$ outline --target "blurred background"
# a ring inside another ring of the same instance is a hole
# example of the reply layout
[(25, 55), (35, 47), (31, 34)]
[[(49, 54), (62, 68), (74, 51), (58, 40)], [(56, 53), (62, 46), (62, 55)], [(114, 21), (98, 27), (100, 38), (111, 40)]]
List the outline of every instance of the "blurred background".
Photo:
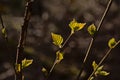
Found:
[[(87, 31), (87, 27), (91, 24), (93, 23), (97, 26), (102, 16), (107, 4), (109, 0), (34, 0), (32, 8), (32, 16), (29, 24), (28, 33), (26, 41), (24, 53), (23, 53), (25, 58), (29, 59), (33, 59), (33, 64), (31, 65), (27, 68), (25, 68), (23, 72), (24, 72), (25, 80), (43, 80), (45, 79), (44, 75), (41, 70), (43, 66), (44, 67), (48, 70), (50, 69), (55, 59), (55, 52), (58, 48), (52, 44), (51, 33), (52, 32), (60, 34), (66, 39), (67, 37), (70, 33), (70, 29), (68, 25), (70, 21), (74, 18), (79, 22), (84, 22), (88, 24), (80, 31), (75, 33), (70, 39), (67, 44), (65, 48), (65, 52), (64, 58), (60, 64), (56, 65), (56, 66), (53, 71), (49, 80), (75, 80), (78, 74), (87, 49), (91, 38)], [(21, 26), (23, 23), (23, 19), (25, 7), (25, 1), (23, 0), (0, 0), (0, 12), (2, 15), (3, 20), (8, 33), (8, 40), (7, 44), (5, 40), (3, 37), (1, 31), (0, 34), (0, 80), (14, 80), (14, 68), (16, 52)], [(109, 12), (106, 17), (102, 26), (100, 29), (99, 34), (94, 43), (94, 45), (92, 48), (91, 53), (88, 60), (84, 70), (82, 74), (82, 80), (87, 80), (88, 75), (90, 74), (92, 70), (92, 66), (91, 65), (94, 60), (98, 63), (100, 60), (105, 54), (109, 48), (108, 49), (107, 43), (110, 38), (115, 37), (117, 41), (120, 40), (120, 0), (113, 0), (113, 2)], [(103, 64), (106, 71), (110, 72), (110, 75), (106, 77), (102, 77), (100, 76), (96, 79), (94, 80), (120, 80), (120, 60), (119, 56), (120, 52), (120, 45), (118, 45), (111, 53), (104, 63)], [(1, 22), (0, 23), (0, 30), (2, 29)]]

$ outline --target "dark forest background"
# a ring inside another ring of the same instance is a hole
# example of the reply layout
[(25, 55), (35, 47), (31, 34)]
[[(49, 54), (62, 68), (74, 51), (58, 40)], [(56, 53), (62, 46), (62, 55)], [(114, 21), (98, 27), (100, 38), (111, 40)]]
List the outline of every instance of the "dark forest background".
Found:
[[(89, 43), (91, 38), (87, 31), (87, 27), (91, 24), (93, 23), (97, 26), (102, 16), (108, 2), (108, 0), (34, 0), (33, 6), (32, 9), (32, 17), (29, 24), (27, 39), (26, 40), (24, 56), (25, 57), (29, 59), (34, 59), (33, 64), (24, 70), (25, 80), (42, 80), (44, 79), (44, 75), (41, 71), (42, 67), (46, 67), (49, 71), (54, 61), (55, 57), (55, 52), (57, 48), (52, 44), (51, 33), (52, 32), (60, 34), (66, 39), (70, 32), (69, 26), (68, 25), (70, 21), (74, 18), (76, 18), (78, 22), (86, 22), (87, 24), (84, 29), (76, 33), (75, 34), (69, 41), (66, 48), (65, 49), (66, 51), (65, 56), (61, 63), (57, 65), (52, 73), (50, 80), (74, 80), (79, 72), (79, 70)], [(17, 47), (21, 26), (23, 24), (23, 20), (25, 5), (25, 1), (23, 0), (0, 0), (0, 12), (2, 15), (5, 26), (7, 30), (8, 36), (8, 42), (7, 44), (3, 37), (1, 31), (0, 34), (0, 80), (14, 80), (14, 67)], [(120, 40), (120, 0), (113, 0), (113, 2), (109, 12), (106, 17), (102, 26), (99, 32), (99, 34), (96, 40), (92, 49), (91, 56), (89, 56), (89, 58), (83, 74), (82, 73), (83, 80), (86, 80), (86, 76), (92, 71), (92, 67), (91, 64), (94, 59), (97, 62), (97, 64), (108, 49), (107, 43), (110, 38), (114, 37), (117, 39), (115, 40)], [(120, 75), (119, 77), (120, 71), (120, 45), (118, 45), (111, 53), (107, 59), (103, 64), (105, 65), (105, 70), (111, 73), (110, 74), (110, 75), (106, 77), (101, 77), (99, 76), (97, 80), (120, 80)], [(2, 27), (0, 22), (0, 24), (0, 31)]]

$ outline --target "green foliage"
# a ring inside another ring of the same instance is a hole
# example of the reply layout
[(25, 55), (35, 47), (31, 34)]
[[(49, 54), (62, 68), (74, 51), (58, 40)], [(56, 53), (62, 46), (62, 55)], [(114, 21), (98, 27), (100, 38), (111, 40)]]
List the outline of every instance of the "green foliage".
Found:
[(116, 44), (116, 42), (115, 38), (111, 38), (108, 42), (109, 49), (110, 48), (114, 48)]
[(48, 74), (48, 72), (46, 68), (44, 67), (43, 66), (42, 71), (46, 77)]
[[(23, 44), (25, 40), (26, 36), (24, 38), (24, 34), (25, 36), (27, 32), (24, 31), (27, 31), (27, 25), (26, 27), (26, 23), (28, 25), (29, 22), (31, 11), (29, 11), (29, 10), (31, 6), (31, 2), (34, 0), (25, 0), (27, 1), (27, 5), (25, 10), (26, 15), (23, 17), (25, 17), (24, 22), (25, 24), (23, 24), (21, 31), (22, 32), (19, 41), (20, 39), (18, 46), (20, 45), (20, 47), (17, 52), (18, 52), (18, 53), (16, 56), (16, 66), (15, 64), (16, 71), (21, 73), (18, 73), (21, 75), (16, 77), (20, 78), (22, 74), (22, 78), (22, 79), (19, 80), (24, 80), (24, 75), (23, 77), (22, 72), (21, 69), (23, 69), (29, 66), (33, 63), (33, 61), (31, 58), (30, 60), (25, 58), (26, 59), (22, 60), (17, 57), (22, 57), (19, 54), (19, 52), (22, 53), (23, 53), (23, 50), (21, 49), (22, 47), (26, 52), (31, 52), (35, 51), (30, 48), (26, 48), (26, 49), (23, 48), (24, 46)], [(46, 68), (45, 69), (43, 66), (42, 71), (46, 76), (51, 76), (48, 74), (51, 73), (55, 65), (61, 62), (62, 59), (63, 61), (64, 56), (62, 51), (63, 46), (64, 46), (71, 36), (73, 34), (77, 31), (81, 30), (82, 29), (83, 29), (86, 24), (87, 23), (81, 23), (77, 22), (74, 18), (69, 24), (69, 26), (71, 29), (70, 37), (69, 35), (68, 37), (64, 43), (63, 44), (63, 40), (64, 40), (62, 36), (58, 34), (52, 33), (51, 34), (53, 42), (53, 44), (59, 47), (59, 49), (56, 53), (56, 59), (54, 64), (49, 73), (48, 72)], [(105, 76), (109, 75), (109, 73), (103, 70), (104, 66), (100, 66), (102, 63), (106, 58), (112, 49), (113, 48), (117, 45), (120, 41), (116, 42), (115, 38), (113, 38), (109, 40), (108, 43), (109, 48), (110, 48), (107, 53), (101, 60), (98, 65), (94, 60), (92, 64), (93, 68), (93, 75), (90, 76), (90, 79), (88, 77), (88, 80), (93, 80), (93, 79), (99, 75)], [(98, 31), (101, 26), (108, 11), (111, 5), (112, 1), (113, 0), (109, 0), (109, 2), (105, 11), (102, 18), (101, 17), (100, 23), (96, 29), (96, 26), (94, 24), (90, 25), (87, 29), (90, 35), (93, 36), (94, 36), (97, 31)], [(92, 47), (91, 47), (93, 43), (93, 38), (92, 38), (89, 46), (85, 57), (83, 61), (83, 65), (86, 65), (87, 64), (85, 64), (90, 51)], [(2, 29), (3, 28), (2, 30), (1, 30), (4, 37), (7, 38), (7, 34), (6, 30), (3, 25)], [(74, 0), (72, 0), (69, 2), (74, 2)], [(20, 62), (21, 60), (21, 63), (17, 63), (19, 60)], [(84, 67), (84, 66), (82, 66), (83, 68), (80, 70), (83, 71), (81, 70), (85, 68)], [(1, 17), (1, 22), (3, 22), (2, 19)], [(80, 74), (81, 75), (77, 77), (79, 77), (82, 75)], [(48, 79), (49, 78), (45, 79), (48, 80)], [(17, 80), (17, 78), (15, 79)], [(79, 78), (78, 80), (80, 80)]]
[(5, 38), (7, 38), (7, 32), (5, 28), (2, 28), (2, 33)]
[(71, 34), (72, 34), (76, 31), (78, 31), (82, 29), (85, 25), (87, 23), (79, 23), (74, 19), (69, 23), (69, 27), (71, 28)]
[(43, 67), (42, 70), (42, 72), (46, 72), (47, 71), (46, 68)]
[(62, 62), (61, 61), (63, 58), (63, 53), (59, 51), (57, 51), (56, 54), (56, 63)]
[(92, 24), (87, 28), (89, 29), (87, 29), (90, 35), (93, 36), (97, 30), (95, 25), (93, 24)]
[(21, 70), (20, 64), (16, 64), (15, 66), (16, 72), (20, 72)]
[[(24, 60), (22, 60), (22, 66), (20, 64), (16, 64), (15, 68), (16, 67), (16, 72), (20, 72), (21, 71), (21, 69), (23, 69), (27, 67), (32, 64), (33, 60), (31, 59), (29, 60), (25, 58)], [(22, 68), (21, 67), (22, 67)]]
[(33, 60), (31, 59), (29, 60), (25, 58), (26, 59), (22, 60), (22, 69), (26, 67), (27, 67), (32, 64)]
[(102, 75), (100, 76), (105, 76), (109, 75), (109, 73), (105, 71), (103, 71), (103, 67), (105, 66), (100, 66), (100, 67), (97, 65), (95, 61), (93, 61), (92, 65), (95, 72), (95, 76)]
[(92, 65), (94, 70), (97, 68), (97, 65), (95, 61), (93, 61)]
[(60, 49), (62, 47), (63, 39), (64, 38), (60, 35), (53, 33), (51, 33), (52, 39), (53, 40), (53, 44), (59, 47)]
[(93, 80), (94, 78), (95, 77), (91, 77), (90, 80)]
[(109, 73), (105, 71), (101, 71), (100, 70), (99, 75), (106, 76), (110, 74), (111, 73)]
[[(101, 71), (103, 69), (104, 66), (103, 65), (97, 68), (97, 71)], [(98, 65), (97, 65), (98, 66)]]

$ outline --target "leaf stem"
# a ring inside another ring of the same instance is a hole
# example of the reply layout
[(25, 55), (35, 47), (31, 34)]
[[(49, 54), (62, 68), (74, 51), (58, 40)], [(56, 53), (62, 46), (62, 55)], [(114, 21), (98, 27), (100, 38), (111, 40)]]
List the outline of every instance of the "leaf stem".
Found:
[(84, 68), (86, 62), (91, 50), (93, 44), (98, 32), (99, 32), (100, 28), (101, 27), (104, 20), (109, 10), (113, 0), (109, 0), (109, 1), (106, 8), (100, 21), (97, 28), (97, 32), (95, 34), (92, 38), (91, 40), (88, 48), (84, 59), (82, 64), (81, 69), (77, 77), (77, 80), (80, 80), (80, 77)]
[(50, 70), (46, 79), (47, 80), (48, 80), (53, 70), (56, 65), (56, 63), (57, 59), (56, 58)]
[(71, 33), (67, 38), (63, 44), (61, 48), (63, 48), (66, 44), (70, 38), (73, 34)]
[(104, 60), (105, 62), (105, 60), (109, 55), (112, 50), (120, 43), (120, 39), (115, 45), (114, 48), (109, 48), (109, 49), (100, 61), (98, 65), (88, 78), (88, 80), (90, 80), (90, 79), (94, 74), (96, 71), (100, 66), (103, 62)]
[(56, 64), (56, 59), (53, 65), (50, 70), (50, 74), (52, 72)]

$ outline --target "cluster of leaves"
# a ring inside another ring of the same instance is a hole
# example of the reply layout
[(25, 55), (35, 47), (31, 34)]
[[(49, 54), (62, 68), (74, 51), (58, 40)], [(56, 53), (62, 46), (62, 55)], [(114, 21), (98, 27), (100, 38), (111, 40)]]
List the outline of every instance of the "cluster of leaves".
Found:
[[(103, 70), (103, 66), (104, 68), (103, 64), (102, 66), (98, 66), (98, 64), (94, 61), (93, 62), (92, 64), (93, 68), (94, 71), (96, 72), (94, 74), (96, 78), (98, 75), (105, 76), (109, 75), (109, 73)], [(90, 79), (91, 80), (95, 79), (94, 78), (93, 75)]]
[[(49, 73), (46, 68), (43, 67), (42, 70), (43, 74), (44, 73), (47, 77), (51, 71), (52, 73), (52, 70), (56, 64), (60, 63), (64, 58), (64, 52), (61, 51), (61, 47), (62, 49), (68, 40), (72, 35), (73, 34), (77, 31), (78, 31), (84, 28), (86, 24), (87, 23), (81, 23), (77, 22), (74, 18), (69, 24), (69, 26), (71, 30), (71, 32), (67, 39), (65, 41), (64, 39), (60, 34), (52, 33), (51, 32), (52, 41), (53, 39), (53, 44), (59, 48), (58, 52), (57, 50), (56, 53), (56, 58), (53, 66), (50, 71)], [(94, 76), (92, 76), (91, 75), (90, 80), (92, 80), (99, 75), (105, 76), (109, 75), (109, 73), (103, 70), (104, 65), (103, 67), (103, 65), (101, 66), (94, 61), (93, 62), (92, 64), (94, 72)], [(16, 72), (20, 72), (22, 68), (23, 69), (27, 67), (32, 64), (33, 60), (32, 59), (28, 59), (24, 58), (26, 59), (22, 60), (22, 64), (16, 64)], [(97, 29), (95, 25), (93, 24), (91, 24), (87, 29), (89, 34), (93, 37), (97, 31)], [(115, 39), (116, 38), (112, 38), (108, 41), (108, 45), (110, 49), (114, 48), (115, 47), (117, 43)], [(2, 35), (3, 33), (4, 37), (7, 37), (6, 29), (4, 27), (2, 30)]]
[(109, 72), (103, 70), (103, 66), (104, 68), (103, 64), (102, 66), (100, 66), (102, 63), (107, 57), (110, 53), (110, 52), (114, 47), (115, 49), (115, 47), (120, 41), (116, 42), (115, 38), (111, 38), (108, 42), (108, 45), (109, 49), (107, 53), (106, 53), (104, 57), (103, 55), (103, 57), (99, 63), (98, 65), (94, 60), (92, 64), (93, 68), (93, 72), (90, 76), (88, 80), (92, 80), (99, 75), (104, 76), (106, 76), (110, 74)]
[[(53, 44), (59, 48), (57, 52), (56, 50), (56, 58), (52, 67), (50, 71), (48, 72), (46, 68), (45, 69), (43, 66), (42, 71), (46, 76), (50, 74), (55, 66), (57, 64), (61, 62), (64, 58), (64, 52), (61, 51), (61, 50), (68, 40), (72, 35), (73, 34), (77, 31), (78, 31), (84, 28), (86, 24), (87, 23), (81, 23), (77, 22), (74, 18), (69, 24), (69, 26), (71, 30), (71, 32), (67, 39), (65, 41), (64, 39), (60, 34), (52, 33), (51, 34), (53, 42)], [(103, 67), (103, 65), (101, 66), (95, 63), (97, 62), (93, 61), (92, 66), (93, 66), (94, 74), (93, 73), (94, 76), (93, 76), (90, 77), (90, 80), (93, 80), (94, 78), (95, 75), (95, 77), (97, 77), (98, 75), (105, 76), (109, 75), (109, 73), (103, 70), (104, 65)], [(97, 30), (96, 26), (93, 24), (91, 24), (87, 29), (89, 34), (93, 37), (94, 37), (95, 33), (96, 35)], [(108, 45), (110, 49), (114, 48), (115, 47), (117, 42), (116, 43), (115, 38), (111, 38), (108, 42)]]
[(66, 43), (72, 35), (73, 34), (77, 31), (81, 30), (82, 28), (83, 30), (83, 26), (84, 27), (86, 23), (81, 23), (77, 22), (74, 18), (69, 24), (69, 28), (71, 29), (71, 32), (67, 39), (65, 41), (64, 39), (60, 34), (52, 33), (51, 32), (52, 41), (53, 39), (53, 44), (59, 48), (58, 52), (57, 50), (56, 53), (56, 58), (54, 62), (54, 64), (49, 73), (48, 72), (46, 69), (46, 67), (45, 69), (43, 66), (42, 71), (45, 75), (50, 73), (56, 64), (60, 63), (64, 58), (64, 52), (63, 52), (59, 49), (62, 49), (65, 45)]
[[(53, 42), (53, 44), (59, 48), (56, 52), (56, 58), (52, 67), (49, 72), (48, 72), (46, 68), (45, 69), (43, 66), (42, 71), (46, 76), (49, 76), (56, 64), (59, 64), (64, 58), (64, 52), (60, 50), (65, 46), (66, 43), (69, 39), (75, 32), (80, 30), (84, 28), (86, 24), (87, 23), (81, 23), (77, 22), (74, 18), (69, 24), (69, 28), (71, 29), (71, 32), (67, 39), (65, 41), (64, 39), (60, 34), (52, 33), (51, 34)], [(97, 64), (94, 60), (92, 64), (93, 70), (92, 74), (89, 76), (88, 80), (92, 80), (96, 77), (100, 75), (102, 76), (106, 76), (110, 74), (110, 73), (102, 69), (105, 67), (103, 65), (101, 66), (102, 63), (107, 57), (110, 53), (111, 50), (116, 47), (119, 42), (120, 44), (120, 39), (117, 43), (115, 39), (116, 38), (112, 38), (108, 41), (108, 45), (109, 49), (107, 53), (103, 57), (98, 64)], [(100, 28), (103, 21), (109, 9), (112, 2), (112, 0), (110, 0), (106, 9), (102, 18), (98, 27), (97, 28), (94, 24), (90, 24), (92, 25), (88, 26), (87, 30), (88, 32), (92, 37), (92, 39), (91, 42), (93, 40), (96, 33), (97, 31), (98, 33), (99, 28)], [(21, 70), (29, 66), (33, 63), (33, 60), (31, 59), (26, 59), (25, 57), (25, 59), (20, 62), (22, 63), (17, 63), (15, 66), (16, 72), (18, 73), (23, 71)], [(7, 33), (6, 29), (3, 24), (2, 18), (0, 15), (2, 25), (2, 29), (1, 31), (6, 40), (7, 40)], [(92, 42), (91, 44), (90, 47), (89, 46), (87, 53), (88, 51), (88, 54), (86, 53), (85, 61), (86, 59), (86, 58), (88, 55), (92, 44)], [(28, 2), (28, 3), (33, 1), (34, 0), (30, 0), (30, 1), (28, 0)], [(28, 18), (25, 15), (26, 19)], [(27, 8), (29, 8), (28, 6)], [(26, 10), (27, 12), (27, 9)], [(84, 62), (83, 63), (84, 65)]]
[(69, 26), (71, 29), (71, 34), (72, 34), (76, 31), (78, 31), (82, 29), (86, 24), (87, 23), (78, 23), (74, 18), (73, 21), (70, 22)]
[[(75, 32), (80, 30), (84, 27), (86, 23), (78, 23), (74, 18), (69, 24), (70, 29), (71, 27), (71, 31), (70, 35), (74, 34)], [(64, 39), (63, 38), (60, 34), (51, 33), (52, 38), (53, 42), (53, 44), (59, 47), (59, 48), (63, 48), (64, 45), (66, 41), (63, 43)], [(63, 59), (63, 51), (62, 53), (59, 49), (56, 53), (57, 64), (58, 63)]]
[(33, 63), (33, 60), (32, 59), (28, 59), (24, 58), (26, 59), (22, 60), (22, 67), (21, 64), (16, 64), (16, 72), (20, 72), (21, 70), (21, 66), (22, 68), (23, 69), (29, 66)]

